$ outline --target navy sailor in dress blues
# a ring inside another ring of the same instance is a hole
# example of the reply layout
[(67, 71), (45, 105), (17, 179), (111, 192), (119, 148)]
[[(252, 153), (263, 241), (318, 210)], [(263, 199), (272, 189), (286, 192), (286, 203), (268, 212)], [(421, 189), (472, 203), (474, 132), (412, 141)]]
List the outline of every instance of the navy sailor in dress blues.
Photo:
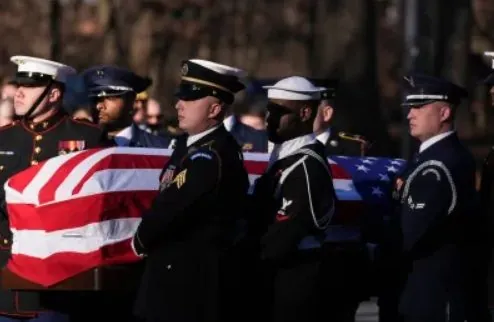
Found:
[(476, 220), (475, 164), (472, 155), (461, 143), (455, 130), (454, 123), (457, 106), (467, 94), (464, 89), (445, 80), (424, 75), (412, 75), (405, 77), (406, 95), (402, 106), (408, 109), (408, 117), (410, 134), (421, 142), (417, 158), (410, 163), (402, 176), (396, 182), (395, 197), (399, 203), (398, 211), (399, 219), (398, 231), (401, 236), (401, 249), (399, 257), (403, 281), (399, 290), (399, 299), (398, 310), (406, 322), (465, 321), (469, 304), (468, 287), (471, 281), (470, 256), (475, 253), (473, 237), (476, 233), (474, 224)]
[(304, 77), (293, 76), (281, 80), (271, 86), (264, 86), (268, 90), (267, 121), (268, 138), (275, 144), (266, 172), (255, 183), (252, 203), (256, 208), (252, 215), (257, 216), (260, 240), (260, 255), (266, 274), (272, 277), (263, 286), (268, 289), (258, 292), (260, 303), (254, 307), (265, 305), (263, 321), (312, 321), (321, 314), (318, 310), (324, 306), (326, 313), (331, 311), (319, 295), (322, 278), (325, 274), (322, 264), (324, 256), (321, 248), (303, 250), (298, 247), (305, 236), (312, 235), (324, 240), (325, 230), (331, 222), (335, 208), (335, 191), (324, 145), (318, 141), (313, 133), (313, 124), (323, 89), (316, 87)]

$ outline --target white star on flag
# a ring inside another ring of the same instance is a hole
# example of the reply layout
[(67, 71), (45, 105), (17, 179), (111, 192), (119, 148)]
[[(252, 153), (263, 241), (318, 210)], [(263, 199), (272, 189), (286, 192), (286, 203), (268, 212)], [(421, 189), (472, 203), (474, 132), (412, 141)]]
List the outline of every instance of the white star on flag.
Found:
[(390, 180), (389, 176), (386, 174), (379, 174), (380, 179), (381, 181), (385, 181), (389, 182)]
[(366, 159), (362, 161), (364, 164), (373, 164), (373, 161), (369, 160), (370, 159)]
[(371, 169), (368, 168), (364, 165), (357, 165), (357, 169), (358, 171), (362, 171), (366, 173)]
[(394, 160), (390, 162), (391, 165), (395, 165), (400, 166), (402, 163), (403, 162), (398, 160)]
[(372, 187), (372, 194), (374, 195), (378, 195), (380, 197), (384, 195), (384, 194), (380, 188), (381, 187)]
[(392, 172), (394, 173), (398, 172), (398, 169), (396, 168), (392, 165), (390, 166), (386, 166), (386, 167), (388, 171), (388, 172)]

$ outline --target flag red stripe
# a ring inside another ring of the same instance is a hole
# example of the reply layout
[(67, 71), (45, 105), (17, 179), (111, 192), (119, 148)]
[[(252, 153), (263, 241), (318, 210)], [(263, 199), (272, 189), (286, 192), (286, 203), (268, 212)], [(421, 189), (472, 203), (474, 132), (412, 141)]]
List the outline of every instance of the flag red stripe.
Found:
[(67, 178), (67, 174), (80, 163), (89, 157), (100, 151), (100, 149), (94, 149), (92, 150), (86, 150), (66, 161), (52, 176), (49, 180), (40, 190), (38, 195), (40, 204), (52, 201), (56, 190), (63, 181)]
[(79, 227), (93, 223), (97, 223), (106, 220), (121, 218), (140, 218), (143, 210), (149, 208), (157, 192), (143, 191), (123, 191), (121, 192), (112, 192), (94, 195), (73, 199), (68, 202), (55, 203), (38, 207), (20, 204), (9, 204), (8, 208), (11, 227), (18, 230), (44, 230), (48, 232)]
[(266, 170), (268, 163), (265, 161), (260, 161), (244, 160), (244, 165), (246, 169), (249, 174), (257, 175), (261, 175)]

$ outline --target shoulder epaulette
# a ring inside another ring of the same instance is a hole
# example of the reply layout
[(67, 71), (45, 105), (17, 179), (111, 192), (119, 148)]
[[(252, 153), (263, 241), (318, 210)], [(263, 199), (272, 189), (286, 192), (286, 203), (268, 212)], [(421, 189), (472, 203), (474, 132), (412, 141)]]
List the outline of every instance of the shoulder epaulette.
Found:
[(358, 143), (360, 146), (360, 154), (363, 158), (370, 148), (372, 144), (364, 137), (360, 135), (351, 134), (344, 132), (338, 132), (338, 137), (343, 140), (346, 140)]
[(349, 140), (358, 142), (362, 144), (368, 144), (368, 142), (363, 136), (359, 135), (352, 134), (344, 132), (339, 132), (338, 135), (338, 137), (345, 140)]

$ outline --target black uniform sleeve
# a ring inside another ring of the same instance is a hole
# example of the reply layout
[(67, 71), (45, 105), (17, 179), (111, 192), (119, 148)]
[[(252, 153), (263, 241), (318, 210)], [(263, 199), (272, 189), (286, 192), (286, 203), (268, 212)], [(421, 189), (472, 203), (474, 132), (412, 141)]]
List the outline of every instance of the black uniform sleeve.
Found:
[(457, 199), (457, 190), (450, 171), (442, 162), (436, 161), (428, 161), (421, 165), (410, 175), (405, 184), (402, 196), (401, 225), (403, 244), (403, 250), (411, 255), (416, 252), (419, 246), (423, 246), (425, 241), (432, 236), (436, 239), (440, 238), (441, 228), (445, 226), (450, 216), (456, 207)]
[[(186, 210), (193, 205), (197, 206), (204, 202), (209, 195), (215, 191), (218, 182), (221, 175), (221, 159), (216, 151), (203, 149), (205, 150), (198, 150), (187, 157), (184, 161), (183, 166), (183, 170), (176, 175), (171, 185), (161, 191), (153, 203), (150, 210), (144, 214), (141, 222), (134, 237), (134, 247), (138, 254), (147, 253), (167, 234), (172, 225), (175, 227), (180, 223), (192, 222), (195, 219), (190, 217), (192, 212)], [(193, 216), (207, 216), (207, 213), (194, 213)]]
[(333, 214), (335, 201), (331, 178), (328, 171), (319, 164), (317, 160), (306, 160), (301, 162), (287, 174), (286, 179), (281, 183), (280, 190), (281, 203), (280, 207), (277, 211), (274, 221), (269, 227), (261, 241), (262, 247), (262, 255), (263, 259), (274, 260), (280, 260), (291, 252), (296, 251), (298, 246), (302, 239), (318, 228), (321, 230), (325, 229)]

